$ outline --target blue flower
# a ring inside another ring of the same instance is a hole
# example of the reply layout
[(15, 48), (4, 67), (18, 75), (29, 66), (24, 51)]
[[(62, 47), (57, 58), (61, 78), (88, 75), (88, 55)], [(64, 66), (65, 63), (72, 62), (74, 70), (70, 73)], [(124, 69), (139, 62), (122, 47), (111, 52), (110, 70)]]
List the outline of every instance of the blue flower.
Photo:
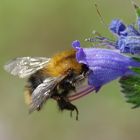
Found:
[(138, 29), (140, 29), (140, 19), (139, 17), (137, 22), (138, 28), (137, 30), (133, 25), (130, 25), (126, 26), (121, 20), (117, 19), (112, 20), (109, 26), (109, 30), (116, 36), (116, 40), (115, 41), (111, 41), (111, 40), (105, 37), (99, 36), (94, 37), (96, 38), (90, 38), (89, 40), (90, 42), (94, 42), (98, 43), (98, 46), (106, 46), (111, 48), (120, 50), (121, 53), (136, 54), (140, 54), (140, 31)]
[(133, 25), (125, 26), (125, 25), (121, 20), (117, 19), (114, 20), (113, 19), (109, 27), (110, 31), (116, 35), (117, 36), (116, 45), (115, 43), (115, 48), (119, 49), (121, 53), (122, 52), (123, 53), (138, 54), (140, 53), (140, 32), (138, 30), (137, 31)]
[[(76, 40), (77, 41), (73, 41), (72, 45), (73, 47), (76, 51), (76, 58), (79, 63), (85, 64), (88, 68), (89, 70), (87, 76), (87, 84), (89, 87), (85, 90), (81, 90), (81, 92), (79, 92), (73, 95), (74, 96), (70, 98), (71, 101), (79, 98), (86, 95), (94, 90), (98, 92), (102, 86), (116, 79), (120, 78), (119, 82), (120, 84), (125, 97), (127, 98), (127, 102), (131, 103), (135, 105), (134, 108), (139, 107), (140, 105), (140, 83), (140, 58), (138, 57), (132, 57), (124, 55), (124, 53), (133, 54), (140, 54), (140, 9), (137, 5), (132, 2), (133, 5), (135, 9), (137, 16), (137, 28), (133, 25), (125, 25), (121, 20), (117, 19), (112, 20), (112, 21), (109, 26), (109, 29), (117, 39), (113, 40), (102, 36), (98, 33), (94, 35), (97, 35), (93, 38), (89, 38), (85, 40), (95, 43), (94, 44), (94, 48), (81, 48), (80, 46), (80, 42)], [(96, 48), (99, 47), (103, 47), (101, 46), (105, 46), (110, 49), (106, 49), (102, 48)]]
[(120, 35), (126, 30), (126, 26), (124, 24), (121, 20), (115, 19), (114, 21), (113, 19), (110, 25), (110, 30), (114, 33), (118, 35)]
[(115, 34), (119, 36), (126, 36), (124, 37), (129, 36), (140, 36), (140, 34), (135, 28), (133, 25), (130, 25), (126, 26), (122, 21), (118, 19), (113, 19), (115, 20), (112, 20), (109, 26), (110, 31)]
[(123, 76), (132, 75), (136, 74), (130, 69), (133, 67), (140, 67), (140, 63), (129, 57), (116, 52), (112, 50), (100, 48), (81, 48), (80, 46), (80, 42), (76, 40), (72, 44), (73, 48), (76, 49), (76, 58), (78, 62), (86, 65), (89, 69), (88, 80), (88, 84), (95, 87), (97, 92), (104, 84), (106, 84), (114, 80)]
[(120, 50), (120, 52), (125, 53), (136, 54), (140, 54), (140, 7), (132, 1), (132, 6), (133, 4), (137, 17), (137, 23), (136, 21), (137, 26), (131, 25), (126, 26), (121, 20), (117, 19), (112, 20), (111, 24), (109, 26), (110, 31), (117, 36), (117, 38), (115, 42), (114, 41), (115, 45), (114, 46), (115, 48)]

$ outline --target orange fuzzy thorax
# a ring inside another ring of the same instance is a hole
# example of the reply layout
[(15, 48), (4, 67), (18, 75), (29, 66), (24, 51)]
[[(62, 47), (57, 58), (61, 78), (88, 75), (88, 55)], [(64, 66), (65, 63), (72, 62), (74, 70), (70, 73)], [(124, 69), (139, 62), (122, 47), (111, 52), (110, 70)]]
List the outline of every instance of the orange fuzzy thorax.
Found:
[(70, 69), (76, 71), (74, 72), (78, 74), (80, 73), (82, 68), (81, 69), (81, 64), (79, 64), (76, 60), (76, 56), (75, 58), (76, 52), (73, 50), (69, 50), (71, 51), (67, 51), (61, 52), (57, 54), (52, 58), (51, 59), (48, 63), (46, 67), (42, 69), (42, 71), (43, 73), (51, 76), (54, 77), (60, 76), (66, 74)]

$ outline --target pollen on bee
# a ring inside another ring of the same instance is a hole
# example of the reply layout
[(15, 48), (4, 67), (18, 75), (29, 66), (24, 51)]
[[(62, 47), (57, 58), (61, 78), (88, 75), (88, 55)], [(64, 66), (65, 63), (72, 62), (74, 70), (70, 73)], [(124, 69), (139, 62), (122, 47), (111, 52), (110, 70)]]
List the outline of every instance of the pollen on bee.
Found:
[(79, 74), (80, 73), (82, 68), (81, 64), (77, 62), (76, 58), (76, 54), (75, 50), (71, 50), (67, 51), (64, 51), (55, 55), (56, 56), (52, 57), (50, 61), (49, 61), (47, 66), (42, 69), (42, 72), (45, 74), (47, 74), (54, 77), (66, 74), (67, 71), (71, 69), (75, 71), (75, 73)]

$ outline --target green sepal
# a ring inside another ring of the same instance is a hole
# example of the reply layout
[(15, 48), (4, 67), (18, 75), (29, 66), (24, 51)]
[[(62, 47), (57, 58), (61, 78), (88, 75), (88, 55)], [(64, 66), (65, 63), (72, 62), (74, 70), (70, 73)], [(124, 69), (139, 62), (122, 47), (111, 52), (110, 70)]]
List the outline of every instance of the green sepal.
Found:
[(138, 75), (136, 76), (140, 76), (140, 68), (134, 67), (133, 67), (130, 69)]
[(140, 62), (140, 58), (138, 57), (133, 57), (131, 58), (138, 62)]
[[(130, 68), (140, 79), (140, 67), (133, 67), (131, 68)], [(138, 62), (140, 62), (140, 58), (138, 57), (132, 57), (132, 59)]]

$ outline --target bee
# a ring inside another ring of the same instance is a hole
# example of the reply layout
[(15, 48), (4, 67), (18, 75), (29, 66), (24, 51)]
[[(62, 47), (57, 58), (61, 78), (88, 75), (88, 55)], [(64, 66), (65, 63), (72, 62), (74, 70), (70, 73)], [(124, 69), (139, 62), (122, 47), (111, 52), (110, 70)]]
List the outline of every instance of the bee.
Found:
[(42, 109), (42, 107), (47, 100), (49, 99), (53, 99), (57, 102), (58, 106), (61, 111), (66, 110), (70, 110), (72, 115), (72, 111), (76, 110), (76, 120), (78, 120), (78, 112), (79, 114), (77, 107), (71, 103), (71, 101), (76, 99), (83, 95), (92, 90), (92, 89), (87, 83), (87, 77), (89, 69), (88, 68), (85, 64), (81, 64), (77, 62), (76, 57), (76, 51), (74, 50), (67, 50), (69, 51), (64, 51), (59, 53), (55, 55), (51, 58), (43, 57), (19, 57), (8, 62), (4, 67), (6, 71), (15, 76), (17, 76), (21, 78), (25, 78), (28, 77), (27, 83), (25, 87), (25, 101), (26, 103), (29, 107), (29, 111), (30, 113), (36, 110), (38, 111)]

